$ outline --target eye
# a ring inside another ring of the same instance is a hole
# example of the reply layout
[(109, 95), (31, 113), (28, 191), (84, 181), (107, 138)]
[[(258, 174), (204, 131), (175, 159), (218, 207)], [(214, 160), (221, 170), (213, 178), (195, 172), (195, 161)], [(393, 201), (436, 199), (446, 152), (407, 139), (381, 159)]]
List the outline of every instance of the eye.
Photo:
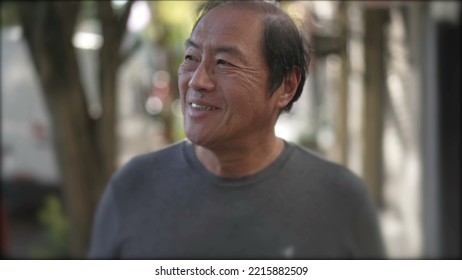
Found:
[(181, 65), (181, 68), (186, 71), (193, 71), (197, 68), (199, 61), (197, 57), (193, 55), (189, 54), (187, 54), (184, 56), (184, 60)]
[(218, 59), (217, 61), (217, 65), (230, 65), (230, 63), (222, 59)]

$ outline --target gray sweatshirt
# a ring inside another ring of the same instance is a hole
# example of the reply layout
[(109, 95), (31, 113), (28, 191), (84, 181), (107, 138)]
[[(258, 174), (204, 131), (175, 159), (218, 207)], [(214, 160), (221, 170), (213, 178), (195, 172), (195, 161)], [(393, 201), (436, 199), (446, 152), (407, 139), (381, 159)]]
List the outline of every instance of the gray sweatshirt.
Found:
[(285, 143), (285, 149), (278, 159), (265, 169), (253, 175), (235, 179), (222, 178), (207, 171), (196, 157), (191, 142), (184, 141), (165, 148), (159, 151), (136, 157), (118, 171), (111, 180), (103, 196), (94, 221), (91, 247), (87, 256), (91, 259), (310, 259), (381, 259), (385, 256), (375, 208), (370, 199), (366, 188), (360, 179), (348, 170), (292, 143)]

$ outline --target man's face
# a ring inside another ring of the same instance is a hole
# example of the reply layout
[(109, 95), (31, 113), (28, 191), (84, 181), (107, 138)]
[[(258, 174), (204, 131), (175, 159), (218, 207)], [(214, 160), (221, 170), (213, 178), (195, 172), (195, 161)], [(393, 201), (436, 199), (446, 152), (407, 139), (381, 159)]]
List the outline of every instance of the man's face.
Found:
[(188, 138), (195, 144), (210, 148), (235, 146), (261, 142), (266, 137), (274, 133), (274, 126), (279, 110), (274, 98), (270, 97), (270, 93), (268, 88), (269, 70), (264, 57), (261, 44), (263, 28), (262, 21), (262, 16), (254, 12), (235, 8), (218, 7), (211, 11), (203, 17), (196, 27), (187, 43), (184, 61), (179, 69), (179, 85), (185, 129)]

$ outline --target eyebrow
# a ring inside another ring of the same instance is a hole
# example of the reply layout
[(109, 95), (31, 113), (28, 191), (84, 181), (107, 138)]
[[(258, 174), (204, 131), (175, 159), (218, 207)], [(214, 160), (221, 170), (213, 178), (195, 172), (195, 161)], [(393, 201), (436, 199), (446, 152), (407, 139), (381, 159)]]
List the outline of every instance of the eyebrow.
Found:
[[(237, 47), (229, 45), (219, 45), (212, 50), (216, 53), (227, 53), (237, 57), (242, 60), (244, 60), (245, 56), (244, 55)], [(185, 42), (185, 47), (188, 48), (188, 47), (199, 48), (199, 45), (190, 39), (187, 39)]]

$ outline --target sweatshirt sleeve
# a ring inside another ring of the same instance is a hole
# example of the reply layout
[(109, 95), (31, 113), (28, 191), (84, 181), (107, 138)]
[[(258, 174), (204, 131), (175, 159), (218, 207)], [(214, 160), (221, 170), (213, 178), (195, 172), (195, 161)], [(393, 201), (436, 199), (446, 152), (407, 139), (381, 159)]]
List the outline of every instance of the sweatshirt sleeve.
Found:
[(362, 209), (358, 214), (358, 218), (356, 221), (356, 226), (360, 255), (359, 253), (360, 258), (365, 259), (386, 259), (386, 254), (384, 246), (382, 233), (379, 222), (377, 210), (371, 202), (366, 200), (366, 201), (363, 205)]
[(386, 259), (386, 254), (384, 246), (382, 232), (378, 217), (378, 210), (371, 198), (364, 185), (363, 186), (359, 197), (361, 199), (358, 204), (356, 209), (356, 213), (354, 221), (354, 231), (357, 247), (356, 258), (363, 259)]
[(350, 251), (348, 258), (357, 259), (385, 259), (386, 257), (382, 233), (378, 217), (378, 209), (374, 203), (366, 185), (363, 180), (348, 169), (341, 167), (340, 172), (337, 172), (335, 177), (338, 185), (342, 186), (340, 193), (340, 199), (337, 204), (342, 206), (339, 209), (347, 213), (349, 232), (348, 236), (351, 243)]
[(88, 254), (88, 259), (113, 259), (117, 258), (117, 251), (119, 236), (119, 221), (112, 187), (109, 185), (103, 195), (95, 215), (92, 232), (90, 248)]

